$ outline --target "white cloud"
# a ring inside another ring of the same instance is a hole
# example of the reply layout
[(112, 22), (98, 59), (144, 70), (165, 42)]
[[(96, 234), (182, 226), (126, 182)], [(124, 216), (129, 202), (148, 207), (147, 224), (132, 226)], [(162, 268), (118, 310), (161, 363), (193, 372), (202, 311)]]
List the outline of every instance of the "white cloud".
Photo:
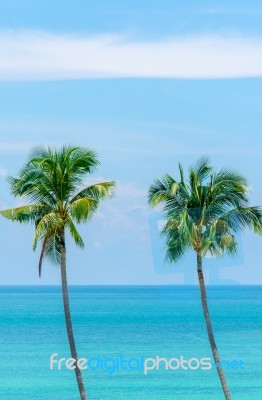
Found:
[[(116, 181), (116, 186), (115, 195), (114, 197), (118, 198), (127, 197), (131, 199), (142, 198), (146, 196), (147, 196), (147, 190), (137, 186), (135, 183), (131, 182), (124, 183), (120, 181)], [(92, 185), (101, 182), (114, 181), (114, 179), (112, 178), (107, 178), (100, 176), (96, 177), (89, 177), (84, 181), (84, 185)]]
[(0, 177), (2, 177), (2, 178), (7, 176), (7, 170), (4, 168), (0, 167)]
[(223, 15), (233, 14), (236, 15), (241, 15), (248, 16), (253, 15), (257, 16), (261, 15), (262, 11), (262, 9), (260, 8), (250, 8), (248, 4), (248, 7), (226, 7), (212, 7), (204, 10), (205, 15), (206, 14)]
[(137, 186), (133, 183), (125, 183), (117, 182), (117, 187), (116, 196), (121, 197), (126, 197), (134, 199), (137, 198), (146, 197), (147, 195), (147, 190), (144, 189)]
[(18, 143), (8, 142), (4, 142), (0, 143), (0, 153), (18, 153), (22, 152), (27, 151), (36, 145), (35, 143), (22, 143), (16, 142)]
[(253, 38), (237, 36), (227, 36), (215, 35), (176, 37), (155, 41), (136, 41), (120, 36), (107, 35), (90, 37), (86, 37), (52, 34), (41, 32), (2, 32), (0, 34), (0, 80), (55, 80), (122, 77), (187, 78), (229, 78), (262, 76), (262, 38)]
[[(148, 219), (147, 194), (146, 190), (138, 186), (133, 182), (125, 183), (117, 181), (117, 189), (115, 194), (112, 199), (103, 202), (96, 217), (97, 223), (103, 228), (103, 232), (112, 231), (109, 236), (107, 232), (106, 236), (103, 240), (120, 240), (124, 237), (132, 237), (144, 243), (149, 241), (148, 232)], [(92, 184), (101, 181), (105, 181), (112, 180), (102, 177), (98, 177), (98, 178), (86, 180), (85, 184)], [(115, 236), (115, 232), (120, 229), (122, 233), (118, 239)]]

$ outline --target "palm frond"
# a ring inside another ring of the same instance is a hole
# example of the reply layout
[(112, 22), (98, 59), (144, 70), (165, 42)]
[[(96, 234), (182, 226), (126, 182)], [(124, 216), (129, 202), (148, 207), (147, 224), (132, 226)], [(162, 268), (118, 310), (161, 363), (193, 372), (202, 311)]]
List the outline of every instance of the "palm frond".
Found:
[(59, 215), (54, 212), (50, 212), (52, 213), (47, 214), (42, 218), (41, 218), (36, 226), (33, 243), (33, 249), (36, 249), (37, 244), (39, 240), (40, 239), (44, 240), (45, 237), (53, 235), (56, 232), (60, 232), (64, 225), (64, 222)]
[(89, 149), (78, 147), (70, 148), (70, 147), (66, 149), (65, 153), (69, 152), (68, 156), (68, 160), (70, 164), (70, 173), (78, 176), (93, 172), (95, 168), (99, 165), (99, 162), (97, 158), (97, 154), (93, 151)]
[(231, 229), (235, 232), (241, 231), (242, 230), (248, 228), (252, 230), (256, 233), (262, 234), (262, 209), (259, 207), (238, 207), (240, 208), (235, 208), (227, 212), (223, 217), (227, 222)]
[(148, 203), (153, 207), (157, 206), (162, 203), (168, 210), (170, 207), (171, 202), (180, 204), (183, 199), (187, 198), (187, 192), (186, 188), (182, 184), (171, 177), (171, 176), (167, 174), (160, 180), (155, 180), (153, 184), (150, 186), (148, 194)]
[(190, 239), (186, 232), (180, 229), (181, 226), (179, 221), (175, 219), (172, 219), (167, 221), (162, 231), (165, 237), (166, 255), (165, 260), (171, 262), (175, 262), (182, 258), (190, 243), (189, 240)]
[(200, 185), (205, 179), (209, 178), (213, 170), (213, 168), (210, 164), (210, 161), (208, 157), (206, 156), (204, 156), (200, 158), (193, 167), (192, 170), (194, 170), (196, 175), (197, 181)]
[(67, 220), (67, 225), (69, 228), (70, 233), (76, 245), (81, 248), (84, 248), (84, 243), (82, 238), (81, 237), (81, 236), (77, 230), (71, 218), (69, 216)]
[(46, 241), (44, 253), (44, 257), (48, 258), (53, 264), (60, 264), (61, 260), (60, 241), (60, 235), (58, 232), (54, 232), (54, 233), (49, 235), (46, 237)]
[(43, 241), (42, 247), (39, 260), (38, 269), (39, 273), (39, 277), (41, 277), (42, 269), (43, 258), (44, 258), (46, 250), (47, 242), (49, 238), (49, 236), (46, 236)]
[(91, 197), (84, 197), (74, 201), (74, 202), (69, 204), (69, 210), (70, 216), (78, 222), (78, 223), (87, 221), (93, 217), (99, 205), (99, 201), (97, 198)]
[(108, 198), (112, 196), (116, 187), (116, 183), (115, 181), (112, 181), (108, 182), (101, 182), (87, 187), (82, 190), (78, 193), (70, 200), (70, 204), (74, 203), (77, 200), (82, 199), (87, 197), (96, 199), (99, 201), (104, 200), (102, 199)]
[(2, 216), (13, 221), (17, 221), (21, 223), (24, 223), (33, 222), (39, 218), (41, 218), (45, 213), (50, 211), (50, 207), (46, 205), (42, 205), (41, 204), (37, 205), (27, 205), (11, 209), (3, 210), (0, 213)]

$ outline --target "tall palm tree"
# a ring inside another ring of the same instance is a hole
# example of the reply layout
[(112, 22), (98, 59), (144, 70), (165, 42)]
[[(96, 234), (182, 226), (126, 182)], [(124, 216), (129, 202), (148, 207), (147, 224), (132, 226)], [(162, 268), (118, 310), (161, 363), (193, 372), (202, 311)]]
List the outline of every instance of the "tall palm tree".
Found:
[(41, 250), (39, 262), (39, 277), (41, 273), (43, 258), (47, 257), (61, 266), (61, 276), (64, 311), (68, 338), (71, 354), (75, 360), (75, 372), (81, 400), (87, 400), (85, 388), (81, 372), (77, 364), (78, 359), (71, 318), (67, 281), (65, 233), (68, 230), (76, 245), (83, 249), (84, 243), (76, 227), (74, 222), (80, 223), (90, 220), (94, 215), (101, 201), (109, 196), (115, 186), (115, 182), (103, 182), (84, 187), (86, 175), (92, 173), (99, 163), (96, 154), (88, 149), (77, 147), (65, 146), (58, 150), (49, 148), (36, 148), (32, 153), (29, 160), (20, 172), (18, 178), (9, 178), (12, 194), (16, 196), (22, 196), (29, 201), (28, 205), (0, 212), (5, 217), (13, 221), (17, 221), (21, 223), (35, 222), (35, 232), (33, 244), (35, 250), (38, 243), (41, 242)]
[(257, 233), (261, 233), (262, 227), (262, 210), (258, 207), (250, 207), (248, 199), (248, 183), (242, 175), (230, 169), (224, 168), (217, 172), (211, 167), (208, 159), (204, 157), (198, 161), (196, 165), (190, 168), (188, 180), (185, 181), (183, 167), (179, 163), (179, 173), (180, 177), (178, 181), (167, 174), (160, 180), (155, 180), (149, 190), (149, 204), (154, 207), (162, 204), (166, 217), (166, 222), (162, 230), (166, 241), (166, 259), (171, 262), (177, 262), (190, 247), (196, 254), (197, 273), (200, 287), (202, 306), (209, 340), (217, 370), (226, 400), (230, 399), (230, 393), (224, 372), (220, 365), (220, 359), (213, 332), (208, 305), (202, 266), (203, 258), (208, 251), (212, 256), (221, 256), (225, 253), (234, 254), (237, 250), (236, 232), (249, 227)]

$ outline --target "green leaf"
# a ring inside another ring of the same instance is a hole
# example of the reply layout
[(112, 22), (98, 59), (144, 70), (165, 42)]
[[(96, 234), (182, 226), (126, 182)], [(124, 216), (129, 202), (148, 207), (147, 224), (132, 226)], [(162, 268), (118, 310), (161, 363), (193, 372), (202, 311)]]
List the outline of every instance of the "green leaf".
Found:
[(71, 235), (75, 242), (75, 244), (81, 248), (84, 248), (84, 243), (82, 239), (73, 222), (71, 218), (69, 217), (67, 221), (67, 222)]
[(0, 214), (4, 217), (13, 221), (17, 221), (21, 223), (26, 223), (34, 221), (42, 216), (46, 212), (50, 211), (50, 207), (44, 205), (38, 204), (40, 205), (28, 205), (15, 208), (1, 211)]

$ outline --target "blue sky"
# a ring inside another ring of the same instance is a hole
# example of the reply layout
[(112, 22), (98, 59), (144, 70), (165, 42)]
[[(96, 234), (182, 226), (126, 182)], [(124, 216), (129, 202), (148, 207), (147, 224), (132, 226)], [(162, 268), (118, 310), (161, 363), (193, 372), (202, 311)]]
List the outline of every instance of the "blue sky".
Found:
[[(262, 45), (261, 20), (262, 8), (258, 0), (249, 4), (239, 1), (223, 2), (191, 1), (183, 2), (163, 1), (140, 2), (101, 1), (97, 4), (79, 1), (77, 8), (72, 2), (48, 1), (39, 7), (35, 1), (2, 1), (0, 7), (0, 91), (0, 207), (4, 208), (20, 203), (10, 197), (6, 176), (15, 175), (24, 162), (31, 147), (37, 144), (59, 145), (67, 142), (97, 149), (101, 163), (95, 177), (118, 180), (118, 191), (114, 199), (106, 202), (102, 207), (97, 217), (89, 226), (80, 227), (87, 245), (84, 251), (76, 250), (69, 242), (69, 279), (72, 284), (166, 284), (195, 283), (194, 271), (190, 270), (192, 261), (188, 259), (176, 267), (159, 268), (159, 259), (152, 251), (151, 233), (154, 229), (146, 201), (146, 191), (152, 180), (167, 172), (176, 176), (178, 160), (188, 166), (203, 154), (209, 155), (217, 168), (228, 165), (241, 171), (250, 180), (252, 204), (262, 205), (262, 189), (260, 165), (262, 149), (261, 129), (262, 83)], [(37, 253), (31, 252), (33, 228), (16, 225), (1, 219), (1, 243), (0, 284), (58, 284), (60, 279), (58, 269), (46, 263), (41, 281), (37, 275)], [(221, 283), (262, 284), (261, 255), (261, 239), (247, 233), (241, 238), (241, 256), (218, 267), (216, 278)], [(210, 268), (209, 264), (206, 272), (211, 282)]]

